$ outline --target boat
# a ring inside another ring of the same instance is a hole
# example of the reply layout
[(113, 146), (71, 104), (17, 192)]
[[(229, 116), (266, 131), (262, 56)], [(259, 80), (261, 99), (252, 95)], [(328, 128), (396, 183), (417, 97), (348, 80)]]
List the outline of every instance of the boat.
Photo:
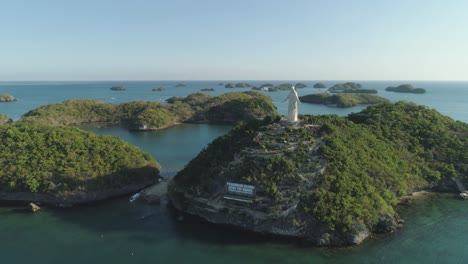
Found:
[(141, 195), (141, 192), (139, 192), (135, 194), (130, 197), (129, 202), (131, 203), (138, 199)]

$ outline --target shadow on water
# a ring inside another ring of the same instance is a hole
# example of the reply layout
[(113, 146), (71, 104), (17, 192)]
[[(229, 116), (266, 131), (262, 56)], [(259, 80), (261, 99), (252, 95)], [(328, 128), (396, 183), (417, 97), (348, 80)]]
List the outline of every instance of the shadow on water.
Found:
[(167, 240), (194, 241), (198, 243), (212, 244), (217, 246), (230, 245), (273, 244), (298, 247), (311, 247), (308, 243), (296, 239), (255, 233), (228, 225), (218, 225), (207, 222), (200, 218), (182, 213), (173, 208), (165, 199), (158, 205), (150, 205), (140, 201), (130, 204), (126, 198), (119, 198), (96, 203), (77, 206), (73, 208), (50, 208), (46, 209), (51, 216), (72, 225), (76, 225), (99, 235), (111, 234), (117, 232), (126, 234), (127, 238), (143, 243), (157, 244)]

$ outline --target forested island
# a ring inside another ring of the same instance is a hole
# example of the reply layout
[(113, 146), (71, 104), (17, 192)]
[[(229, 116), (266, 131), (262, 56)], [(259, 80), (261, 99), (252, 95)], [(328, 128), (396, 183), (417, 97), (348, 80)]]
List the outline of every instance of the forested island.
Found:
[(412, 85), (408, 84), (403, 84), (396, 87), (392, 86), (387, 87), (384, 91), (388, 91), (400, 93), (411, 93), (422, 94), (426, 92), (426, 90), (422, 88), (414, 88)]
[(0, 102), (11, 102), (16, 101), (16, 99), (13, 95), (9, 94), (0, 94)]
[[(356, 244), (361, 242), (372, 233), (385, 233), (394, 231), (401, 223), (395, 209), (400, 197), (422, 189), (433, 188), (437, 190), (454, 191), (456, 187), (453, 180), (458, 177), (467, 185), (468, 178), (468, 124), (456, 121), (424, 106), (411, 103), (399, 102), (394, 104), (384, 103), (368, 107), (361, 112), (344, 117), (334, 115), (318, 116), (300, 116), (301, 122), (295, 125), (287, 125), (270, 116), (262, 121), (240, 124), (228, 134), (215, 140), (176, 175), (169, 189), (169, 195), (173, 205), (179, 210), (201, 217), (210, 222), (231, 225), (258, 232), (300, 238), (322, 246), (332, 246)], [(236, 184), (233, 191), (229, 191), (232, 184)]]
[(0, 181), (0, 200), (37, 202), (60, 206), (70, 206), (76, 204), (95, 201), (125, 194), (132, 193), (156, 182), (159, 176), (159, 164), (147, 153), (116, 137), (99, 135), (73, 127), (55, 127), (44, 125), (25, 123), (17, 123), (13, 125), (0, 125), (0, 152), (1, 160)]
[(320, 89), (327, 88), (326, 84), (325, 84), (321, 82), (317, 83), (315, 83), (313, 87), (314, 88)]
[(336, 84), (329, 88), (328, 91), (332, 93), (362, 93), (377, 94), (378, 92), (377, 90), (373, 89), (363, 89), (361, 84), (352, 82), (345, 82), (347, 83), (340, 84)]
[(358, 105), (369, 105), (381, 103), (389, 101), (384, 98), (380, 97), (376, 95), (366, 94), (353, 94), (347, 93), (345, 94), (341, 93), (335, 94), (321, 93), (318, 94), (313, 94), (302, 96), (300, 98), (301, 102), (316, 104), (321, 104), (331, 106), (335, 106), (344, 108), (347, 107), (352, 107)]
[(72, 125), (84, 123), (111, 123), (118, 124), (133, 130), (155, 130), (167, 127), (182, 122), (196, 122), (235, 123), (239, 121), (246, 121), (263, 118), (268, 115), (276, 114), (276, 109), (269, 97), (258, 92), (248, 91), (244, 92), (229, 93), (218, 96), (213, 96), (201, 93), (192, 94), (186, 97), (175, 97), (168, 100), (169, 104), (162, 104), (158, 102), (148, 102), (140, 101), (117, 104), (106, 103), (96, 100), (69, 100), (59, 104), (53, 104), (42, 106), (25, 114), (19, 122), (25, 122), (55, 125)]

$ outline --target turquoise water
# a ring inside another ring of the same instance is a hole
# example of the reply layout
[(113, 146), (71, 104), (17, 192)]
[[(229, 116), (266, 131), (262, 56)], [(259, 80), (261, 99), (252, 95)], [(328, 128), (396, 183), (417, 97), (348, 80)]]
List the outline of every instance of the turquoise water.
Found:
[[(337, 249), (315, 248), (300, 242), (262, 236), (235, 229), (206, 224), (199, 220), (186, 217), (182, 222), (177, 220), (179, 214), (171, 210), (164, 201), (162, 205), (130, 204), (127, 196), (91, 205), (64, 210), (46, 209), (37, 214), (20, 212), (11, 206), (0, 206), (0, 233), (4, 239), (0, 240), (0, 263), (234, 263), (465, 263), (468, 259), (468, 204), (451, 196), (439, 195), (435, 197), (416, 201), (413, 206), (401, 209), (401, 213), (406, 222), (404, 228), (393, 234), (373, 237), (365, 241), (362, 245)], [(180, 88), (172, 87), (178, 82), (123, 82), (55, 83), (0, 83), (0, 93), (10, 93), (19, 98), (17, 102), (0, 104), (0, 112), (18, 120), (24, 113), (41, 105), (76, 98), (92, 98), (115, 103), (136, 100), (150, 100), (163, 101), (171, 96), (189, 94), (203, 88), (217, 88), (213, 94), (245, 89), (227, 89), (217, 86), (218, 82), (184, 82), (189, 86)], [(212, 140), (228, 131), (230, 126), (206, 125), (182, 125), (159, 131), (149, 132), (130, 132), (118, 127), (86, 127), (98, 133), (118, 136), (150, 153), (162, 164), (162, 175), (172, 176)], [(413, 101), (434, 108), (455, 119), (468, 122), (468, 82), (412, 82), (416, 86), (426, 88), (428, 94), (420, 95), (388, 93), (383, 88), (402, 82), (362, 82), (366, 88), (377, 88), (380, 94), (393, 101), (402, 100)], [(306, 104), (300, 104), (300, 113), (345, 115), (363, 108), (340, 109)], [(286, 110), (286, 104), (281, 103), (287, 92), (268, 93), (283, 114)], [(109, 87), (122, 84), (130, 88), (123, 92), (110, 91)], [(152, 92), (151, 89), (162, 85), (168, 88), (162, 92)], [(299, 90), (300, 95), (318, 91), (311, 88)], [(267, 81), (250, 83), (258, 85)]]

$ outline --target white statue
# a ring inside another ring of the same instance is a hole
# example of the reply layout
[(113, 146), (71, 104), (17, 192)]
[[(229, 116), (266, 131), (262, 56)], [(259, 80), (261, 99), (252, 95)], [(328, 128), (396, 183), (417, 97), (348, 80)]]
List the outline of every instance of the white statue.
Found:
[(294, 87), (295, 86), (291, 86), (291, 91), (287, 97), (283, 102), (288, 101), (288, 112), (287, 121), (293, 123), (298, 121), (298, 101), (300, 104), (300, 101), (298, 97), (298, 95)]

